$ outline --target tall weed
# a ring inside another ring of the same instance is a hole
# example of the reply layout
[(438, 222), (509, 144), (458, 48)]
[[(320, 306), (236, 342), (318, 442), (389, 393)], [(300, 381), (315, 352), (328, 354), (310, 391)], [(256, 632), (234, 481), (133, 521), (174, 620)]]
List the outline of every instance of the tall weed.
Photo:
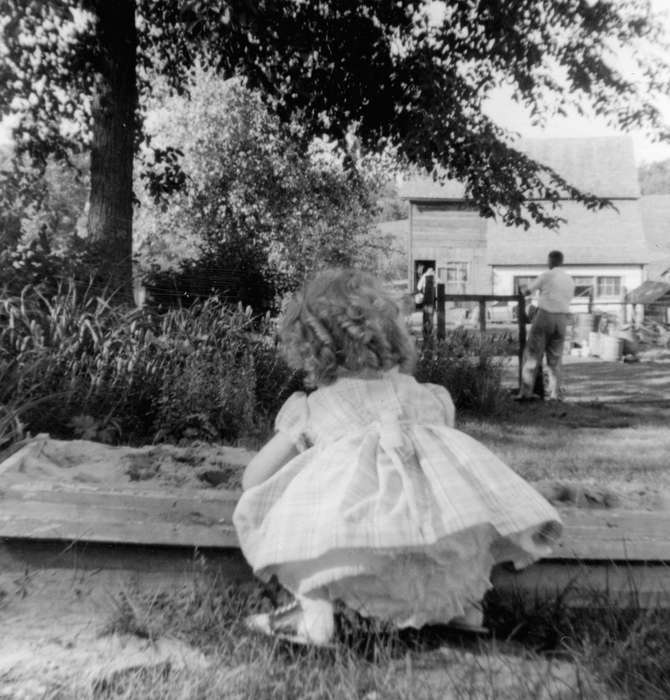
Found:
[(114, 306), (100, 296), (80, 296), (72, 284), (50, 298), (29, 287), (19, 295), (0, 298), (0, 405), (16, 419), (22, 420), (32, 432), (43, 431), (65, 437), (76, 436), (84, 424), (90, 434), (132, 442), (202, 438), (233, 441), (253, 437), (264, 431), (270, 415), (275, 412), (290, 390), (295, 378), (274, 349), (274, 342), (267, 321), (211, 298), (188, 309), (173, 309), (164, 314)]
[(445, 386), (451, 394), (457, 408), (483, 415), (492, 414), (501, 407), (505, 394), (502, 385), (503, 364), (508, 350), (508, 339), (503, 337), (490, 336), (473, 333), (463, 329), (458, 329), (449, 333), (444, 340), (430, 340), (422, 344), (419, 350), (415, 375), (420, 382), (429, 382)]

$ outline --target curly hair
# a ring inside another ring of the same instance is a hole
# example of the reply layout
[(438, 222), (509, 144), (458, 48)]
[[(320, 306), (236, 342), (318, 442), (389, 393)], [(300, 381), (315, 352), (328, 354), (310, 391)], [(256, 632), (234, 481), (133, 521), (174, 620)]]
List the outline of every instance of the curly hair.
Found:
[(386, 370), (396, 366), (405, 371), (411, 371), (415, 358), (414, 345), (400, 316), (398, 306), (375, 277), (359, 270), (345, 269), (330, 269), (320, 273), (296, 295), (286, 309), (280, 333), (285, 355), (290, 366), (305, 371), (307, 383), (314, 386), (331, 384), (337, 377), (338, 368), (353, 372)]

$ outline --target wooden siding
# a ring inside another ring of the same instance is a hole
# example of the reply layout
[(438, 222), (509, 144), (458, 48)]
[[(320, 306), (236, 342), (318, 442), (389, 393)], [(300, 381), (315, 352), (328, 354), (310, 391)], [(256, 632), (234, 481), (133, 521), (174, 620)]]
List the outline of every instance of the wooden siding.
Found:
[(437, 268), (445, 266), (447, 262), (469, 262), (469, 276), (466, 293), (490, 293), (491, 282), (486, 262), (486, 223), (473, 208), (462, 202), (411, 202), (411, 270), (414, 260), (435, 260)]

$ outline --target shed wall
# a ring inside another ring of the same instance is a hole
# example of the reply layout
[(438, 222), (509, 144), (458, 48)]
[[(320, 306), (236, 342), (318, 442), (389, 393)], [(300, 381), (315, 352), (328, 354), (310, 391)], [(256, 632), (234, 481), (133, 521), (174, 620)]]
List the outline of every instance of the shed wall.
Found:
[[(486, 262), (486, 222), (478, 214), (476, 210), (461, 202), (411, 202), (412, 244), (411, 248), (410, 275), (413, 275), (416, 260), (435, 260), (436, 271), (454, 262), (468, 263), (468, 276), (466, 293), (486, 293), (490, 287), (490, 272)], [(409, 283), (414, 284), (413, 278)]]

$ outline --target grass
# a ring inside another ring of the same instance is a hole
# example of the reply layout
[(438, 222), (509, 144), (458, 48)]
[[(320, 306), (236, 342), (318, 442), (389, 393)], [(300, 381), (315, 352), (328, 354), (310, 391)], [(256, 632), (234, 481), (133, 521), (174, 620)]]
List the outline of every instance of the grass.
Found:
[(667, 416), (659, 410), (650, 418), (630, 406), (618, 406), (595, 403), (587, 404), (564, 403), (555, 405), (546, 404), (514, 405), (499, 413), (491, 420), (465, 416), (461, 421), (460, 428), (484, 444), (527, 480), (581, 481), (598, 486), (607, 486), (620, 496), (623, 507), (649, 508), (662, 506), (663, 491), (670, 494), (670, 473), (667, 468), (670, 449), (670, 430)]
[(562, 599), (526, 601), (488, 596), (485, 607), (486, 621), (496, 634), (493, 639), (464, 643), (435, 628), (412, 635), (377, 637), (367, 646), (339, 643), (334, 651), (291, 647), (247, 632), (242, 625), (243, 615), (270, 605), (264, 589), (259, 585), (228, 586), (204, 572), (187, 585), (167, 593), (124, 591), (115, 601), (104, 634), (138, 635), (150, 643), (165, 638), (177, 639), (200, 652), (206, 663), (179, 665), (168, 662), (147, 666), (141, 665), (100, 678), (87, 686), (75, 683), (53, 687), (45, 697), (51, 700), (161, 699), (166, 700), (247, 698), (407, 700), (442, 698), (449, 700), (601, 700), (613, 698), (656, 700), (667, 698), (670, 690), (670, 611), (620, 610), (600, 596), (591, 610), (570, 610)]

